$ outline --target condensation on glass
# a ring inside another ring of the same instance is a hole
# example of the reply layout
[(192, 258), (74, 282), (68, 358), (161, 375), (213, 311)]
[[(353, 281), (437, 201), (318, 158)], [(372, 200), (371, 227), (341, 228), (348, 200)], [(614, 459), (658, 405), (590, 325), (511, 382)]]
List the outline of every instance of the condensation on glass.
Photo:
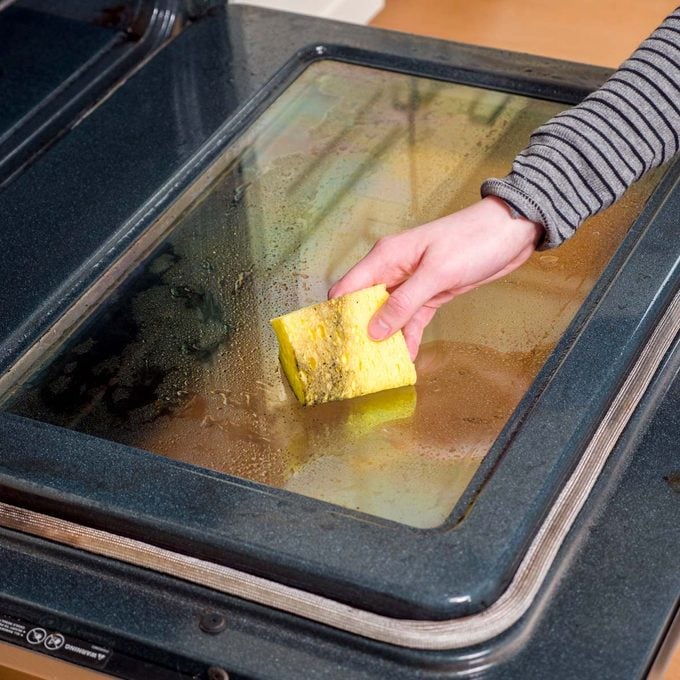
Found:
[[(564, 107), (545, 101), (330, 61), (311, 65), (184, 195), (177, 205), (122, 258), (124, 274), (111, 274), (98, 303), (75, 306), (58, 340), (36, 351), (32, 366), (5, 397), (7, 408), (16, 413), (421, 528), (441, 525), (644, 203), (655, 180), (637, 184), (616, 207), (588, 223), (570, 243), (554, 251), (537, 253), (518, 273), (452, 301), (429, 326), (417, 362), (418, 386), (315, 407), (299, 406), (281, 373), (270, 318), (324, 299), (329, 286), (381, 237), (444, 215), (475, 201), (483, 178), (504, 175), (534, 128)], [(97, 309), (86, 316), (83, 306)]]

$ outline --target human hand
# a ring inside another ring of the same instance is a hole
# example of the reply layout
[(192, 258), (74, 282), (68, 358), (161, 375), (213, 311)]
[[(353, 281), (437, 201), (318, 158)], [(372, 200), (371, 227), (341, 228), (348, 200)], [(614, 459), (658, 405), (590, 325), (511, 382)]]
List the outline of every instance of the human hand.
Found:
[(383, 282), (391, 295), (369, 322), (368, 333), (375, 340), (383, 340), (402, 328), (411, 357), (415, 359), (424, 329), (441, 305), (459, 295), (508, 274), (526, 261), (535, 249), (543, 234), (543, 226), (521, 217), (513, 218), (507, 205), (495, 196), (489, 196), (460, 211), (434, 221), (379, 240), (368, 254), (331, 287), (327, 296), (333, 298)]

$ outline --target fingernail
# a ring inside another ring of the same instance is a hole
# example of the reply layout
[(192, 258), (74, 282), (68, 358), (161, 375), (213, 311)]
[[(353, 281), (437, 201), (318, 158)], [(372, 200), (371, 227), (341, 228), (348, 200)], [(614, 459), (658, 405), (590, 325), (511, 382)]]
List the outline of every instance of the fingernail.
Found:
[(369, 323), (368, 332), (370, 337), (375, 340), (382, 340), (390, 335), (391, 329), (385, 321), (381, 318), (375, 318)]

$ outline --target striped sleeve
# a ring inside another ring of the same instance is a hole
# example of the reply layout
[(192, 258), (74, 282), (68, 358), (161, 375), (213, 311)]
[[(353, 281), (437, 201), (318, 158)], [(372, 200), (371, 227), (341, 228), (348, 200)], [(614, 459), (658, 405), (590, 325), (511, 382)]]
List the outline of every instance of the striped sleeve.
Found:
[(647, 171), (664, 163), (680, 150), (680, 6), (663, 23), (600, 88), (585, 98), (582, 103), (559, 114), (534, 132), (527, 148), (516, 157), (510, 173), (503, 179), (487, 179), (481, 186), (482, 196), (494, 195), (504, 200), (515, 213), (544, 225), (546, 234), (542, 248), (555, 247), (570, 237), (582, 222), (618, 200), (628, 187)]

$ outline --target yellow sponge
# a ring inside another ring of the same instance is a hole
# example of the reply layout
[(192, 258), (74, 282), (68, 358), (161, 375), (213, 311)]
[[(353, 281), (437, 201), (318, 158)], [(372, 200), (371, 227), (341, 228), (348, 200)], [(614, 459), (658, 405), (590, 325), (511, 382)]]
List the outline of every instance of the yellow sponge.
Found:
[(271, 321), (279, 343), (281, 364), (292, 388), (300, 402), (310, 405), (333, 400), (344, 399), (396, 387), (416, 384), (416, 372), (401, 331), (383, 341), (377, 342), (368, 337), (367, 328), (372, 316), (389, 297), (384, 284), (369, 288), (292, 312)]

